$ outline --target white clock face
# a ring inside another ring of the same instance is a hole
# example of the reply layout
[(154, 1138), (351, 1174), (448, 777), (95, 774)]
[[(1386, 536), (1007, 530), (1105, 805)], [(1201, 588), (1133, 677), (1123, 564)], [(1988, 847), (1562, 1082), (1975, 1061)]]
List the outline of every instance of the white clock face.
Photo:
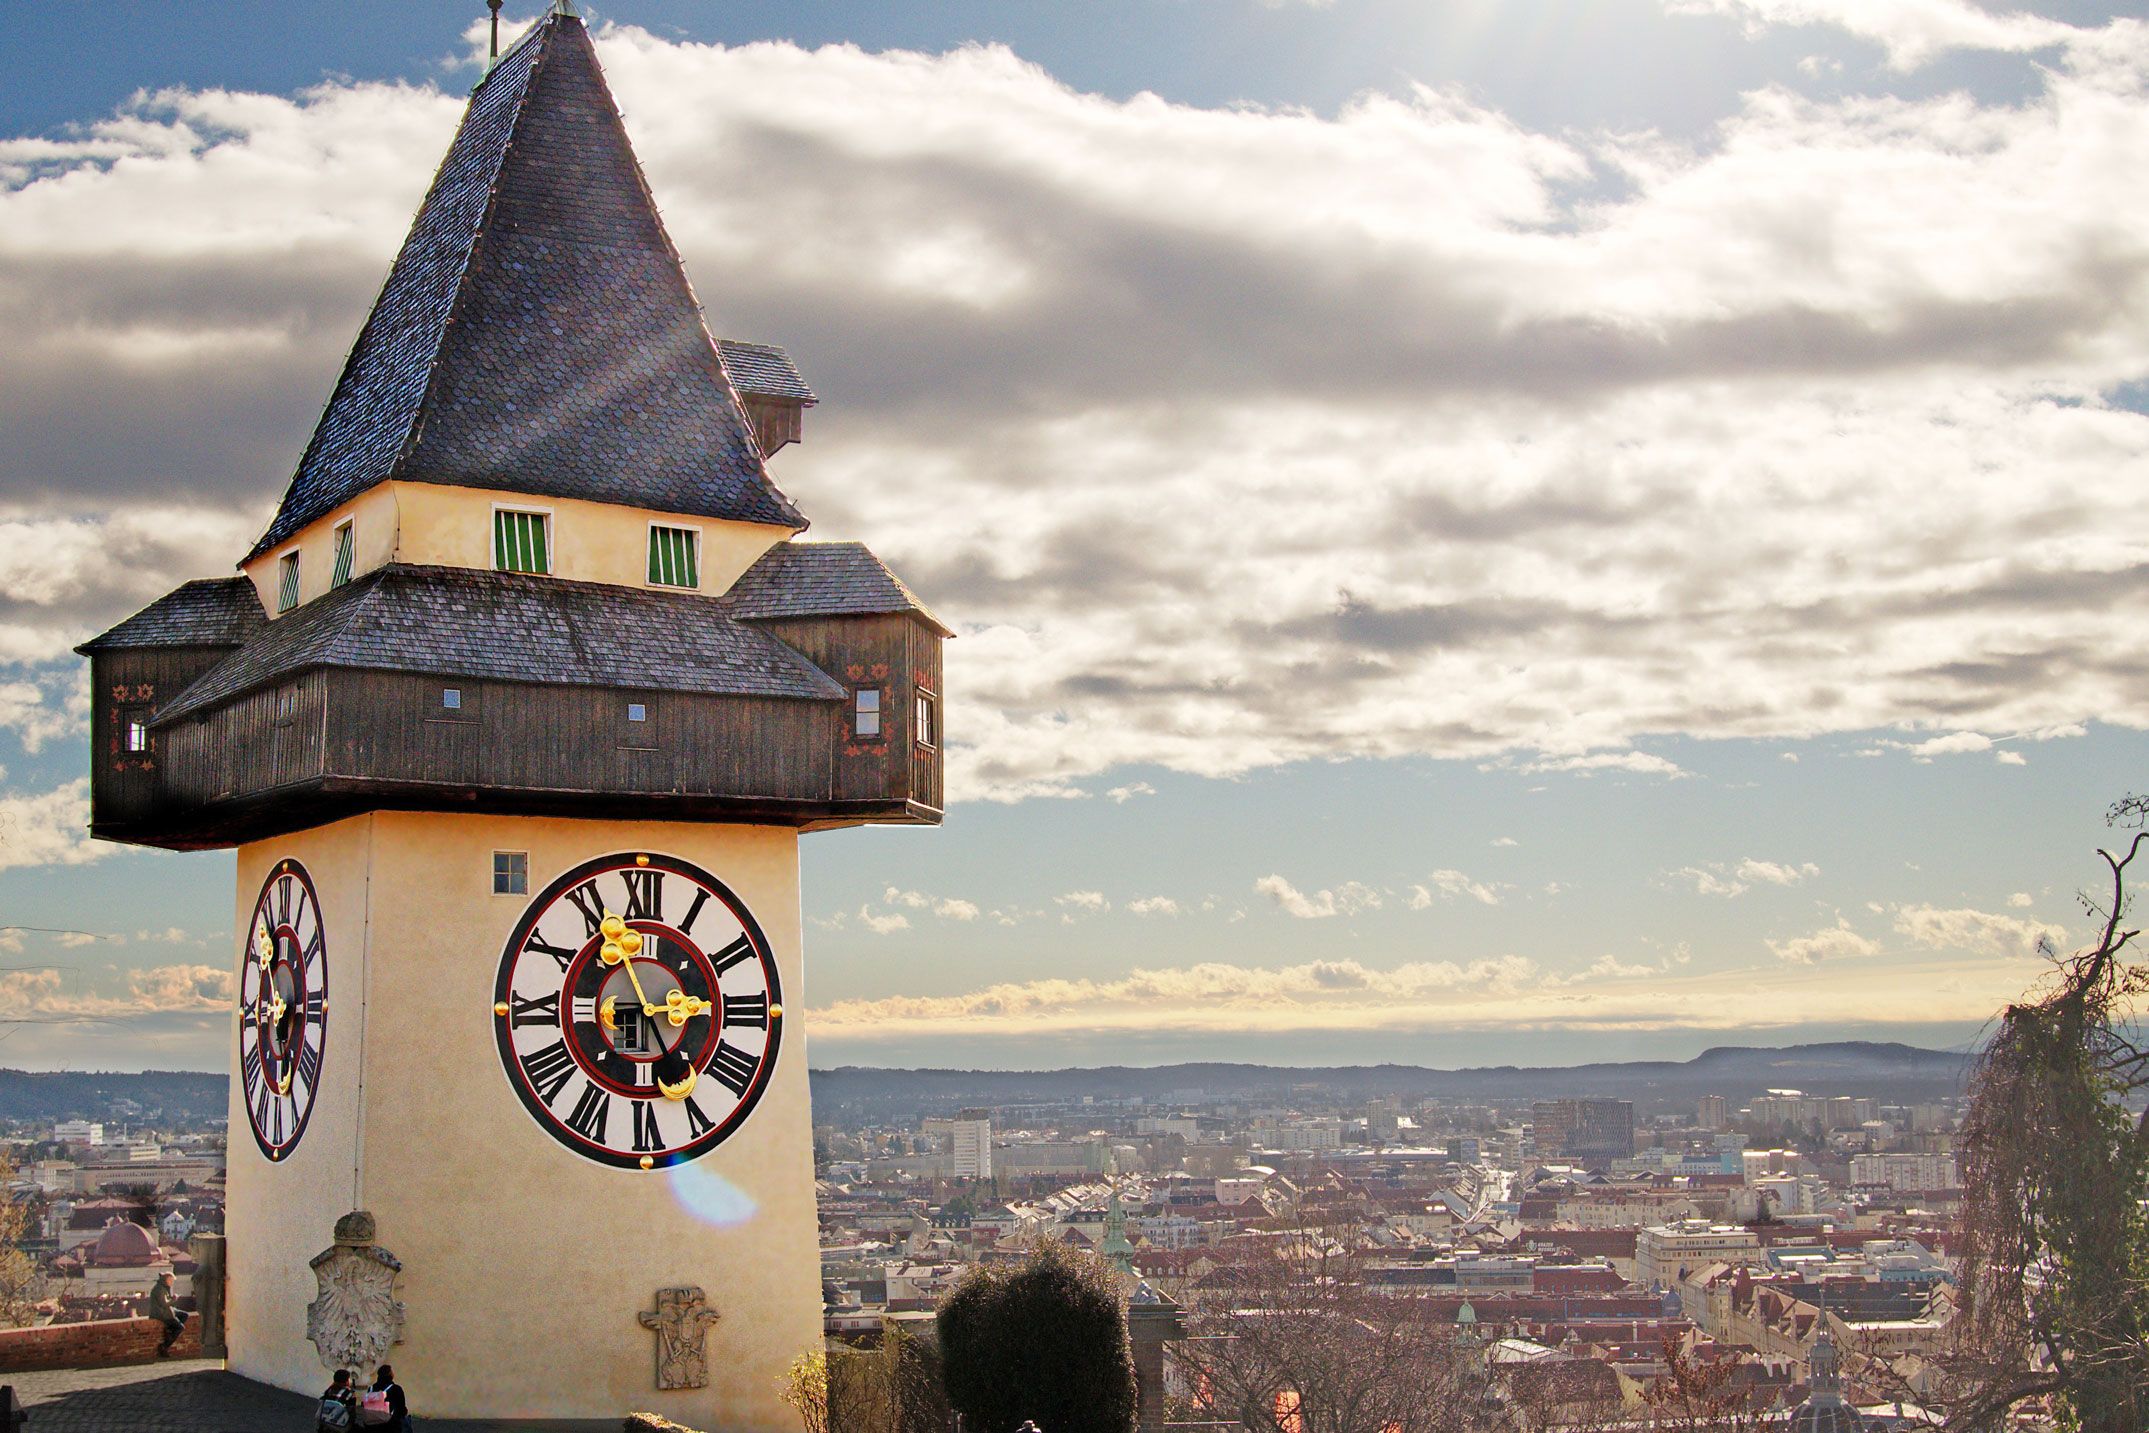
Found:
[(714, 876), (674, 857), (651, 852), (598, 857), (561, 875), (531, 901), (510, 936), (498, 966), (492, 1017), (503, 1070), (521, 1102), (548, 1134), (576, 1154), (619, 1167), (653, 1169), (697, 1158), (742, 1126), (771, 1077), (780, 1043), (782, 1008), (776, 965), (769, 945), (747, 907)]
[(328, 948), (319, 900), (306, 869), (294, 860), (277, 862), (265, 881), (246, 930), (239, 984), (239, 1067), (250, 1127), (261, 1152), (274, 1162), (286, 1159), (302, 1137), (322, 1081), (328, 1012)]

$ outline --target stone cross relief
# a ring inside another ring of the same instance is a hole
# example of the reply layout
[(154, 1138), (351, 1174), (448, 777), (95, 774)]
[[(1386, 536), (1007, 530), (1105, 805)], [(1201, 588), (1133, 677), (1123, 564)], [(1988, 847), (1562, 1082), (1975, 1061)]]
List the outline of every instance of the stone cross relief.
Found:
[(657, 1290), (655, 1310), (637, 1313), (639, 1324), (657, 1334), (655, 1382), (659, 1390), (697, 1389), (707, 1386), (706, 1336), (708, 1327), (719, 1320), (720, 1315), (707, 1307), (703, 1289), (693, 1286)]

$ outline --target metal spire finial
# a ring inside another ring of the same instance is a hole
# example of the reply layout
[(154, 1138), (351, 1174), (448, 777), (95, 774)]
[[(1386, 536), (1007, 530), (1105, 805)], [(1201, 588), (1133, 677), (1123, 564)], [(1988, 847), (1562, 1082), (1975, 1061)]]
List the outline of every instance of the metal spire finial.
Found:
[(499, 55), (499, 18), (504, 0), (486, 0), (490, 15), (490, 57), (495, 61)]

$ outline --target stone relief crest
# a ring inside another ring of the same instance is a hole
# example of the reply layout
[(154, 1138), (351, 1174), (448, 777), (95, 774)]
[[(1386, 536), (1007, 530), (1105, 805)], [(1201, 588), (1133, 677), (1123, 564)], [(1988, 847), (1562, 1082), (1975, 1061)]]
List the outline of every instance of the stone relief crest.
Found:
[(374, 1243), (375, 1223), (369, 1212), (354, 1211), (336, 1222), (334, 1245), (309, 1261), (318, 1282), (318, 1297), (308, 1305), (308, 1337), (315, 1345), (323, 1365), (331, 1369), (350, 1369), (358, 1377), (379, 1364), (391, 1346), (400, 1341), (405, 1317), (404, 1305), (393, 1298), (393, 1285), (402, 1264), (388, 1251)]
[(693, 1286), (657, 1290), (655, 1310), (637, 1313), (638, 1322), (657, 1334), (656, 1365), (656, 1387), (660, 1390), (693, 1389), (707, 1386), (706, 1329), (721, 1317), (707, 1306), (703, 1289)]

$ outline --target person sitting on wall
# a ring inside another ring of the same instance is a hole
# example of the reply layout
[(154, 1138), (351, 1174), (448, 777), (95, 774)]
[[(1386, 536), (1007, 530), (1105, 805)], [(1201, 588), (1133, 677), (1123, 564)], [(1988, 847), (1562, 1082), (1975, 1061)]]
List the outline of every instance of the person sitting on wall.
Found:
[(148, 1315), (164, 1326), (163, 1336), (156, 1351), (156, 1358), (169, 1357), (171, 1349), (183, 1332), (186, 1314), (174, 1308), (172, 1299), (173, 1275), (167, 1270), (159, 1275), (149, 1294)]
[(355, 1426), (358, 1395), (350, 1370), (340, 1369), (335, 1372), (331, 1383), (321, 1396), (317, 1416), (316, 1433), (344, 1433)]

